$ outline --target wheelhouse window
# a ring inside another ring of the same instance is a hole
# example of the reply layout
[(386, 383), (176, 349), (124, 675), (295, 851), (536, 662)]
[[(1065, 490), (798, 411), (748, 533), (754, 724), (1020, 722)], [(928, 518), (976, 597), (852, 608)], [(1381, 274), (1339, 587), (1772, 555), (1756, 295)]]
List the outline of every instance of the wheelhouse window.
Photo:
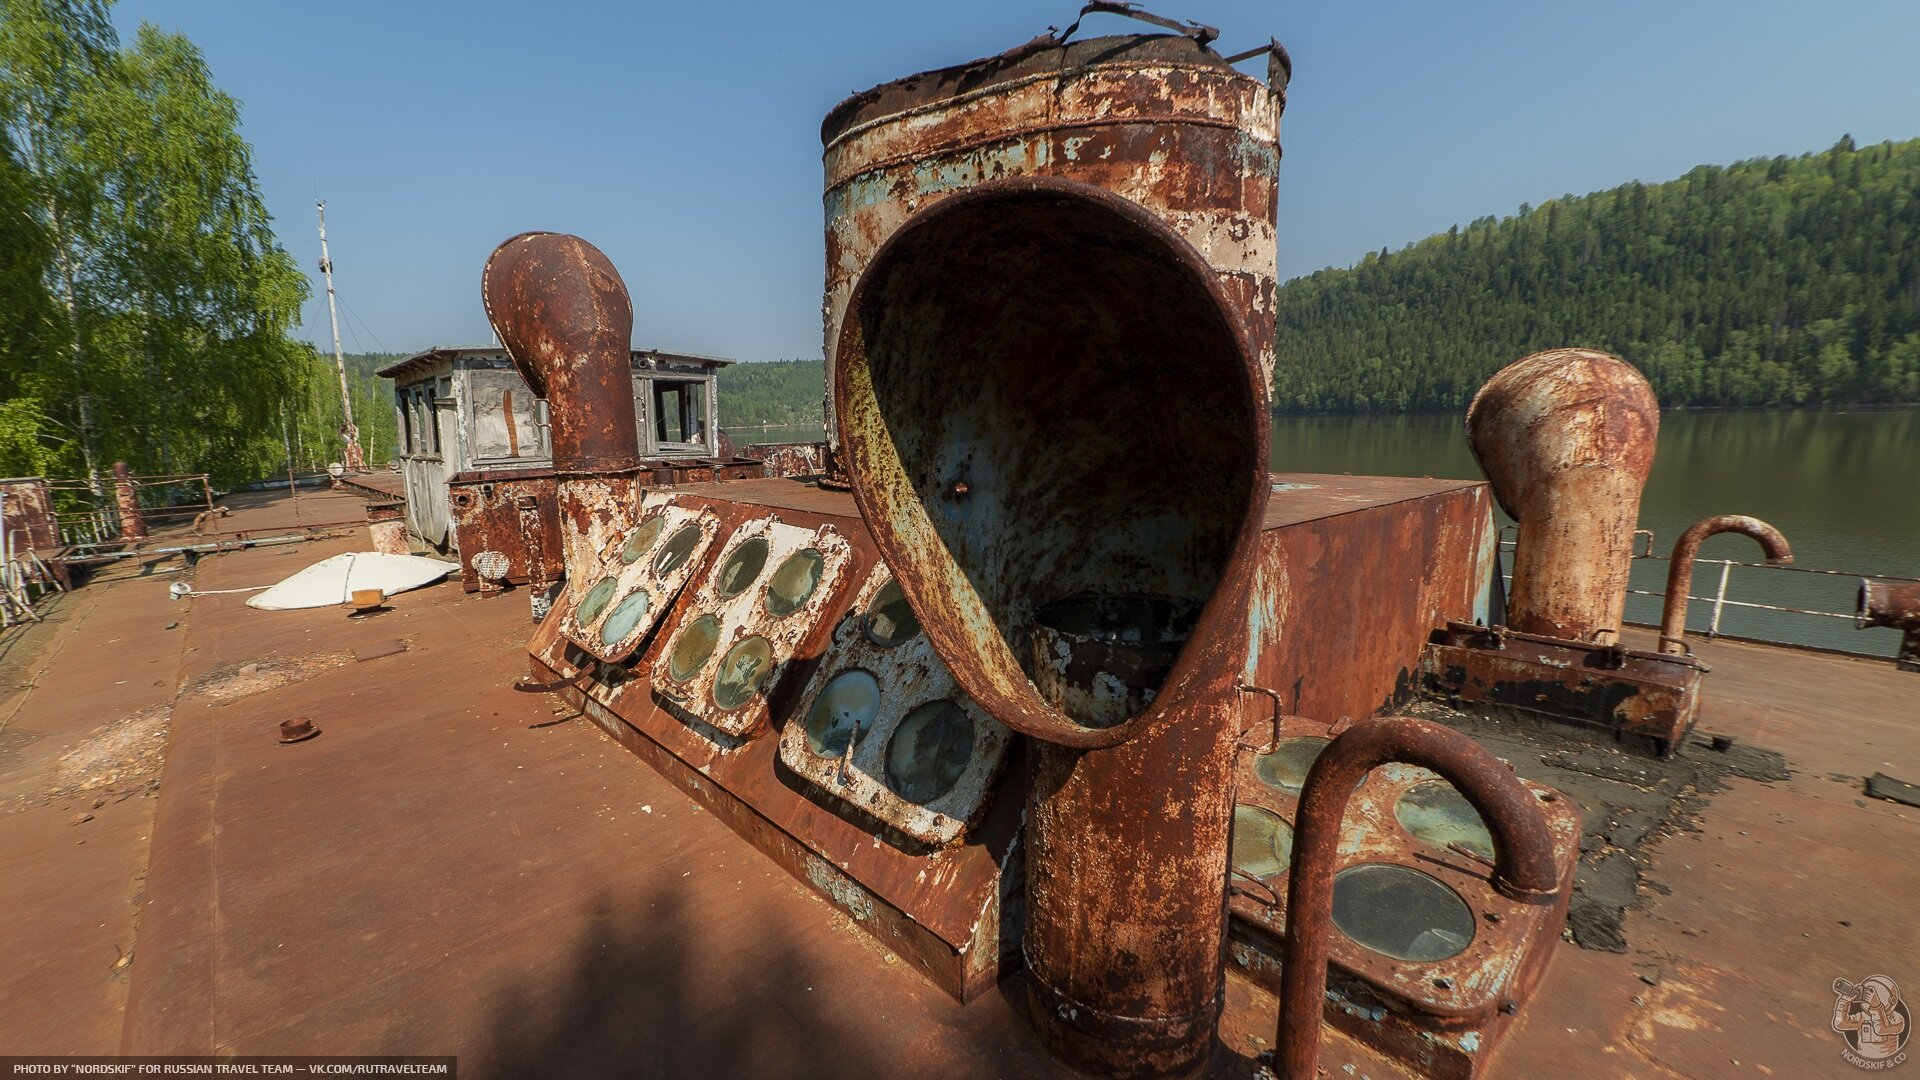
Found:
[(400, 425), (399, 440), (405, 454), (413, 456), (434, 456), (441, 453), (441, 435), (435, 413), (434, 383), (429, 381), (401, 388), (396, 391)]
[(705, 379), (678, 379), (654, 377), (650, 381), (650, 407), (647, 412), (651, 422), (651, 442), (657, 452), (710, 453), (708, 423), (709, 385)]

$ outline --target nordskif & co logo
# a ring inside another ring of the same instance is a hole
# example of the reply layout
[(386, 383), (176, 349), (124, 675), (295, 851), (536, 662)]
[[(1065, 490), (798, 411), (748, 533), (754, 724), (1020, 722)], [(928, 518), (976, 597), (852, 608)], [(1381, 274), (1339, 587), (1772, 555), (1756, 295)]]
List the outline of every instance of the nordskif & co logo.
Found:
[(1908, 1007), (1901, 998), (1897, 984), (1887, 976), (1875, 974), (1856, 984), (1837, 977), (1831, 986), (1836, 998), (1831, 1027), (1845, 1038), (1847, 1045), (1841, 1054), (1849, 1063), (1866, 1070), (1879, 1071), (1899, 1065), (1907, 1059), (1904, 1048), (1910, 1034)]

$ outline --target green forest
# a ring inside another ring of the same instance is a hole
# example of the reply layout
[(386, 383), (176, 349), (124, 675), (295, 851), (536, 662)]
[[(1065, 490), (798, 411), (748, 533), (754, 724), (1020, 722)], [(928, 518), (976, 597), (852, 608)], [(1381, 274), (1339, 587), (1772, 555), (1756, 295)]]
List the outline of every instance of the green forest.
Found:
[(256, 185), (249, 144), (239, 135), (238, 103), (218, 89), (200, 51), (185, 37), (143, 25), (130, 45), (119, 41), (106, 0), (0, 0), (0, 474), (97, 478), (122, 459), (138, 474), (207, 472), (224, 485), (284, 470), (289, 445), (306, 449), (302, 462), (320, 463), (340, 457), (338, 383), (332, 364), (292, 337), (309, 281), (278, 241)]
[(1279, 289), (1274, 408), (1299, 413), (1457, 409), (1498, 368), (1535, 350), (1580, 345), (1611, 351), (1640, 367), (1668, 405), (1749, 406), (1920, 401), (1920, 139), (1857, 148), (1849, 136), (1825, 152), (1696, 168), (1680, 179), (1552, 200), (1502, 219), (1483, 218), (1393, 252), (1370, 253), (1357, 265), (1298, 278)]
[(720, 371), (716, 389), (722, 427), (733, 428), (768, 424), (785, 425), (821, 422), (823, 414), (824, 361), (815, 359), (748, 363), (737, 363)]
[[(145, 25), (123, 43), (110, 20), (111, 0), (0, 0), (0, 474), (97, 478), (122, 459), (138, 474), (209, 472), (223, 486), (341, 459), (341, 407), (332, 358), (293, 336), (312, 284), (273, 233), (233, 98), (218, 89), (201, 52), (186, 38)], [(1275, 410), (1308, 413), (1458, 409), (1499, 366), (1537, 349), (1575, 344), (1609, 350), (1641, 367), (1667, 405), (1741, 406), (1920, 402), (1920, 140), (1858, 147), (1846, 137), (1825, 152), (1697, 168), (1680, 179), (1552, 200), (1288, 282), (1278, 290)], [(718, 378), (722, 423), (733, 428), (820, 422), (821, 361), (734, 364)], [(396, 356), (369, 353), (348, 358), (353, 409), (371, 465), (385, 463), (395, 443), (389, 385), (372, 374)]]

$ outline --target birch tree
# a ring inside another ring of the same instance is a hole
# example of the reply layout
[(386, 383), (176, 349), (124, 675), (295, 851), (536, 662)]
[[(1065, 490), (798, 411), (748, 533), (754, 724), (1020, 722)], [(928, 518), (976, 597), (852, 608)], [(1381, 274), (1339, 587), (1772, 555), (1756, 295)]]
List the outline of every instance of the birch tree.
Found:
[[(0, 149), (15, 148), (19, 211), (6, 225), (39, 242), (44, 257), (34, 264), (32, 243), (22, 248), (20, 272), (0, 256), (0, 306), (34, 290), (20, 280), (30, 273), (39, 283), (38, 326), (29, 338), (0, 324), (0, 466), (83, 473), (97, 484), (104, 463), (125, 459), (139, 472), (210, 472), (229, 482), (273, 473), (283, 461), (280, 419), (318, 372), (312, 348), (289, 338), (309, 284), (274, 236), (253, 172), (250, 147), (239, 133), (239, 104), (217, 87), (200, 51), (183, 36), (142, 25), (131, 47), (122, 48), (101, 0), (0, 0)], [(0, 172), (0, 211), (13, 195)]]

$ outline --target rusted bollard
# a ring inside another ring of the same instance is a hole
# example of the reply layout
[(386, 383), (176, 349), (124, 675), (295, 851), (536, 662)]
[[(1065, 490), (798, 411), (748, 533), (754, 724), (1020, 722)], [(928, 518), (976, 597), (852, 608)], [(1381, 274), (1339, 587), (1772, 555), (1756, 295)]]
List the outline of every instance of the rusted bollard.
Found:
[(1689, 527), (1676, 542), (1670, 564), (1658, 648), (1664, 653), (1679, 655), (1688, 651), (1684, 642), (1686, 615), (1693, 574), (1693, 565), (1701, 545), (1710, 536), (1726, 532), (1736, 532), (1753, 538), (1761, 544), (1768, 564), (1792, 563), (1793, 557), (1789, 542), (1776, 528), (1759, 519), (1740, 515), (1720, 515), (1702, 520)]
[(366, 512), (371, 549), (376, 553), (396, 555), (410, 555), (411, 550), (407, 537), (404, 502), (398, 501), (369, 502)]
[(1651, 386), (1630, 364), (1608, 354), (1582, 349), (1559, 349), (1530, 355), (1500, 370), (1476, 394), (1465, 417), (1470, 446), (1504, 510), (1519, 523), (1507, 623), (1513, 630), (1587, 642), (1598, 632), (1618, 633), (1624, 612), (1634, 533), (1642, 490), (1654, 458), (1660, 413)]

